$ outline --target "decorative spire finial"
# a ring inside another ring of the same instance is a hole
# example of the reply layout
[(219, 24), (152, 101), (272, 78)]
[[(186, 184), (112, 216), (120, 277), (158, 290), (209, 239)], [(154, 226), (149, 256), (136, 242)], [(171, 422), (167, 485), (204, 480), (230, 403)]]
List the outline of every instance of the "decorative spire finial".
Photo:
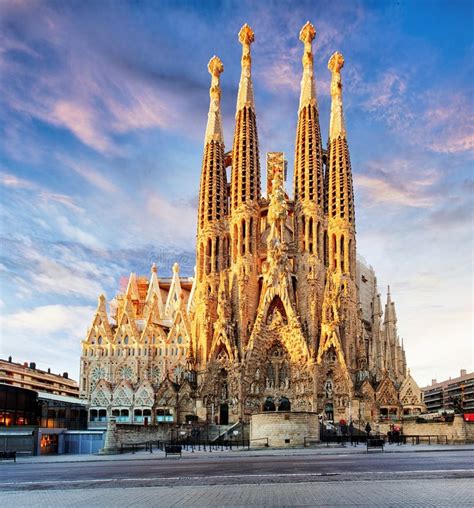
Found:
[(311, 51), (311, 44), (314, 39), (316, 35), (316, 31), (313, 25), (308, 21), (307, 21), (300, 31), (299, 38), (305, 45), (305, 50), (308, 44), (309, 46), (309, 51)]
[(255, 41), (253, 29), (249, 25), (244, 24), (239, 32), (239, 40), (242, 45), (242, 54), (241, 65), (242, 69), (239, 87), (237, 103), (237, 112), (244, 107), (248, 106), (255, 110), (254, 104), (253, 87), (251, 79), (251, 58), (250, 45)]
[(173, 273), (178, 274), (179, 272), (179, 265), (178, 263), (174, 263), (172, 268), (173, 272)]
[(345, 61), (343, 55), (339, 52), (336, 51), (330, 58), (328, 62), (328, 69), (333, 73), (339, 73), (340, 75), (340, 72), (344, 65)]
[(329, 60), (328, 65), (328, 69), (332, 72), (332, 77), (330, 91), (332, 99), (331, 107), (330, 130), (329, 135), (330, 139), (335, 139), (338, 137), (346, 137), (346, 132), (343, 112), (342, 95), (342, 89), (341, 70), (344, 65), (344, 58), (342, 54), (336, 51)]
[(248, 24), (244, 24), (241, 28), (238, 35), (240, 43), (244, 46), (250, 46), (254, 41), (254, 33), (252, 29)]
[(316, 99), (316, 91), (314, 78), (313, 61), (312, 42), (316, 35), (316, 31), (313, 25), (308, 21), (302, 28), (299, 35), (299, 39), (304, 43), (304, 53), (302, 58), (303, 72), (301, 83), (301, 90), (299, 108), (300, 109), (309, 104), (317, 106)]
[(151, 269), (152, 273), (157, 273), (157, 267), (156, 263), (153, 262)]
[(223, 142), (223, 137), (220, 114), (220, 100), (221, 96), (220, 81), (220, 75), (224, 70), (223, 64), (219, 57), (214, 55), (210, 60), (208, 64), (208, 70), (212, 77), (210, 91), (210, 103), (207, 126), (205, 136), (205, 144), (213, 140)]

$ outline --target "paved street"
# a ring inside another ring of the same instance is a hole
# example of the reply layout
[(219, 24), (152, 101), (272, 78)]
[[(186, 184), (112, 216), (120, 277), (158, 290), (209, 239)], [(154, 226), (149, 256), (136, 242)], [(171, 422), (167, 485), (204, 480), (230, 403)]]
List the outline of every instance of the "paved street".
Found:
[(405, 453), (380, 453), (358, 454), (336, 450), (331, 454), (323, 454), (318, 451), (285, 455), (271, 454), (209, 457), (209, 454), (180, 459), (176, 457), (165, 459), (158, 455), (156, 459), (127, 459), (117, 456), (112, 460), (99, 462), (1, 463), (0, 468), (0, 503), (5, 506), (51, 506), (55, 505), (134, 506), (144, 505), (233, 506), (255, 505), (278, 506), (349, 506), (474, 506), (472, 483), (474, 478), (474, 450), (434, 452), (417, 452), (406, 449)]

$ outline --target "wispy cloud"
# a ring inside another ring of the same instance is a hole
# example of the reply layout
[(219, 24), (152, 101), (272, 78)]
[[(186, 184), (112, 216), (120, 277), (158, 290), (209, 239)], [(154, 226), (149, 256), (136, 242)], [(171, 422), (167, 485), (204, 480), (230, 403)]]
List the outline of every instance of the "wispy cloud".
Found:
[(0, 185), (14, 189), (30, 191), (34, 193), (35, 197), (39, 197), (42, 202), (47, 203), (55, 202), (60, 204), (74, 212), (81, 212), (82, 208), (78, 206), (72, 197), (64, 194), (52, 192), (41, 185), (33, 181), (18, 177), (10, 173), (0, 172)]
[[(66, 129), (87, 146), (101, 153), (110, 155), (119, 154), (122, 149), (115, 138), (121, 134), (137, 130), (155, 128), (172, 130), (185, 125), (184, 113), (192, 114), (196, 109), (188, 104), (194, 99), (195, 90), (186, 89), (187, 80), (179, 80), (173, 84), (171, 80), (151, 79), (130, 67), (126, 68), (117, 56), (111, 55), (109, 43), (101, 40), (100, 28), (93, 22), (86, 32), (72, 11), (57, 11), (52, 5), (44, 5), (34, 13), (25, 5), (19, 3), (5, 10), (4, 26), (9, 49), (2, 54), (2, 70), (11, 78), (5, 81), (4, 100), (11, 110), (27, 115), (52, 125)], [(18, 64), (19, 57), (31, 61), (27, 66)], [(112, 35), (117, 41), (124, 35), (114, 31)], [(173, 105), (180, 99), (180, 106)]]
[(356, 173), (354, 177), (355, 187), (364, 193), (364, 205), (368, 207), (383, 204), (395, 206), (405, 206), (417, 208), (429, 208), (434, 204), (439, 192), (433, 186), (440, 179), (437, 171), (430, 169), (422, 171), (418, 168), (414, 171), (414, 162), (402, 159), (380, 161), (369, 161), (366, 165), (364, 174)]
[(112, 194), (116, 194), (119, 192), (119, 188), (97, 168), (90, 167), (87, 163), (81, 161), (73, 160), (68, 157), (60, 156), (59, 154), (58, 159), (86, 180), (86, 181), (100, 190)]

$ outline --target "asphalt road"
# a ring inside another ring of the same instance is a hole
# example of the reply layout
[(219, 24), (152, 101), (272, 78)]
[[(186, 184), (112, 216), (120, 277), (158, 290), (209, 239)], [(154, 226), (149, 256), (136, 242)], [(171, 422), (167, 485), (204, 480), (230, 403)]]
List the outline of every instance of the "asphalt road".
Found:
[(148, 487), (259, 484), (280, 483), (294, 483), (348, 481), (397, 481), (419, 479), (474, 479), (474, 451), (450, 452), (440, 452), (387, 454), (374, 452), (368, 454), (334, 455), (311, 454), (294, 456), (223, 457), (215, 459), (207, 457), (183, 459), (176, 457), (153, 460), (115, 460), (107, 462), (89, 462), (26, 464), (5, 462), (0, 465), (0, 491), (8, 491), (62, 489), (125, 488)]

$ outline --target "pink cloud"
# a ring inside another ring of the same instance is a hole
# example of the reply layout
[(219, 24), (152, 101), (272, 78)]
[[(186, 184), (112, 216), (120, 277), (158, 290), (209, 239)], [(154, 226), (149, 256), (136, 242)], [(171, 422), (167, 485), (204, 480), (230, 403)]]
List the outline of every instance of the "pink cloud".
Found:
[(388, 204), (392, 206), (405, 206), (417, 208), (429, 208), (435, 203), (438, 195), (433, 186), (438, 182), (440, 176), (438, 172), (430, 168), (426, 168), (417, 164), (417, 172), (413, 170), (415, 162), (403, 159), (386, 160), (380, 161), (370, 161), (366, 163), (366, 172), (362, 174), (354, 173), (354, 183), (366, 196), (364, 202), (365, 206), (381, 204)]

